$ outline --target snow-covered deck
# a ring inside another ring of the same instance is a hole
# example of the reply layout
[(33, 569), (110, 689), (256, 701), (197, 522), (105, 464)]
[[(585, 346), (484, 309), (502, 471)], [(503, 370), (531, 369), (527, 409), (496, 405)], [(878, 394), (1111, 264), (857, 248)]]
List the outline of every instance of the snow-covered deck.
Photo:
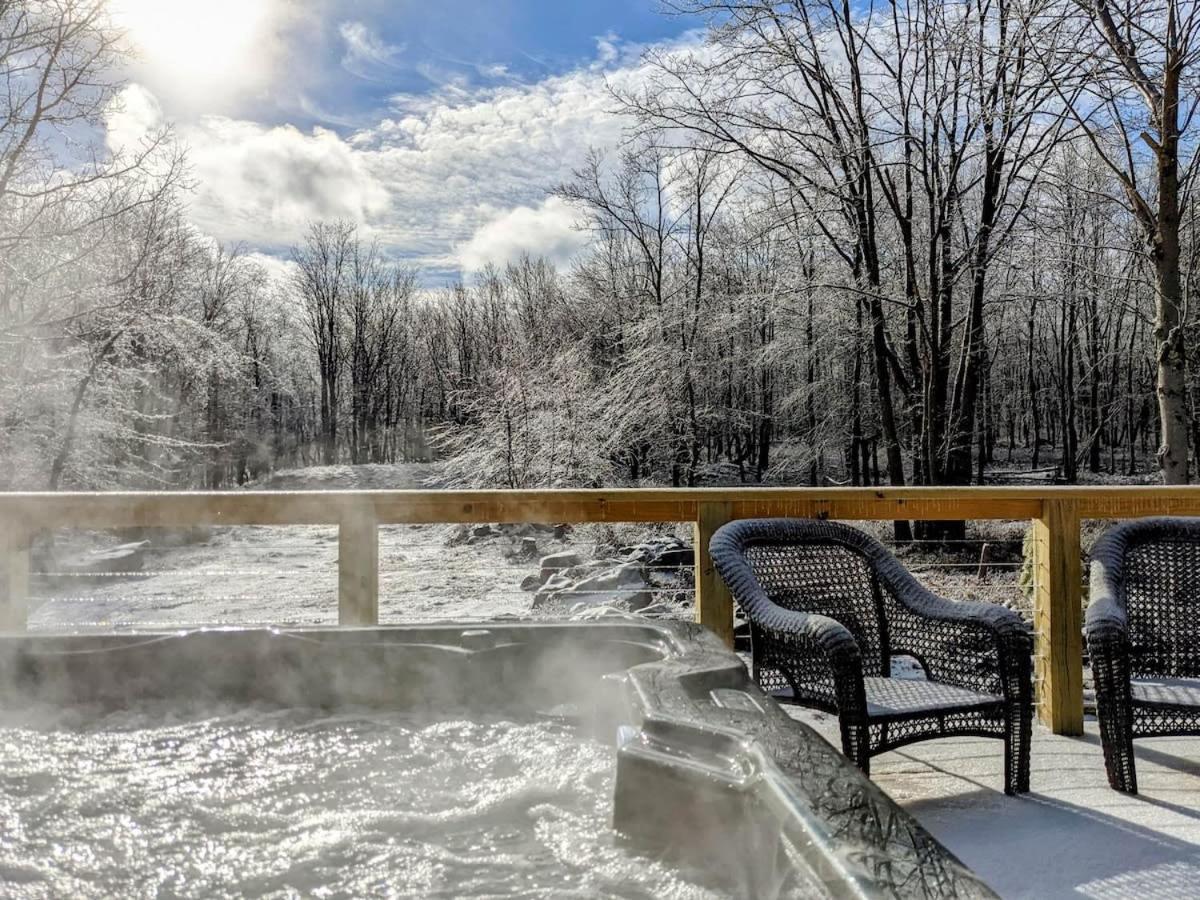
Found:
[[(1113, 791), (1107, 786), (1097, 723), (1089, 716), (1083, 737), (1058, 737), (1035, 723), (1030, 795), (1009, 798), (1002, 793), (1002, 741), (962, 738), (922, 742), (872, 759), (872, 779), (906, 809), (1005, 898), (1182, 898), (1200, 896), (1200, 738), (1166, 738), (1135, 741), (1140, 796), (1130, 797)], [(788, 706), (788, 711), (836, 743), (836, 720), (823, 714)]]

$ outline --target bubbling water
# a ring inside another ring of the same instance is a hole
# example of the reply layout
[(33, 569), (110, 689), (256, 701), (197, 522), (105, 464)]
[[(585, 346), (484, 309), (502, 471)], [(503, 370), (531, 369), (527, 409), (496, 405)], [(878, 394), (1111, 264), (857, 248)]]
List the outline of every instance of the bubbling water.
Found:
[(0, 879), (7, 897), (255, 896), (524, 897), (708, 897), (719, 895), (668, 866), (622, 849), (608, 826), (614, 772), (611, 747), (581, 736), (561, 721), (433, 721), (397, 714), (239, 708), (199, 714), (151, 704), (120, 712), (42, 710), (0, 713)]

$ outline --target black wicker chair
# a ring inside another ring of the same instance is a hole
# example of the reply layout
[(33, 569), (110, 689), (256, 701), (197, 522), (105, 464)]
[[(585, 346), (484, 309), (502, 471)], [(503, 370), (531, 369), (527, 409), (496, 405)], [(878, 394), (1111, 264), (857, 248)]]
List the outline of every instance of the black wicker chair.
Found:
[[(844, 753), (869, 775), (869, 757), (922, 739), (962, 735), (998, 737), (1005, 740), (1005, 793), (1028, 791), (1032, 710), (1031, 635), (1020, 615), (993, 604), (948, 602), (925, 589), (878, 541), (850, 527), (827, 521), (775, 519), (735, 521), (724, 526), (712, 537), (710, 548), (715, 565), (750, 624), (754, 679), (775, 697), (838, 714)], [(927, 681), (890, 678), (892, 656), (912, 656), (924, 667)]]
[(1139, 737), (1200, 734), (1200, 518), (1149, 518), (1122, 523), (1109, 529), (1096, 544), (1091, 555), (1090, 601), (1085, 622), (1105, 761), (1110, 786), (1122, 792), (1137, 794), (1133, 740)]

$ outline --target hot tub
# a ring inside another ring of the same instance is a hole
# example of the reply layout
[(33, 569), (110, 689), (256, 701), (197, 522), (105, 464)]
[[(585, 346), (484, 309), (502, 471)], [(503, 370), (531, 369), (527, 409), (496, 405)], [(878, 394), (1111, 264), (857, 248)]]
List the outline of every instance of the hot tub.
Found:
[(163, 633), (0, 636), (0, 877), (7, 895), (342, 896), (380, 894), (408, 896), (993, 896), (976, 877), (813, 731), (794, 721), (752, 684), (740, 660), (697, 625), (618, 621), (314, 629), (208, 629)]

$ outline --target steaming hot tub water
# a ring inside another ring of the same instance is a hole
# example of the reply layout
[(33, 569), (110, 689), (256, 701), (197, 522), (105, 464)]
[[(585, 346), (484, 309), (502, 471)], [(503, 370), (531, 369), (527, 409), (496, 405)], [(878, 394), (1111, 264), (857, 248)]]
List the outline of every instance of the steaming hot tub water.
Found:
[(509, 622), (333, 629), (221, 629), (133, 634), (0, 634), (0, 897), (646, 897), (994, 897), (977, 879), (829, 744), (789, 717), (754, 685), (741, 661), (708, 632), (690, 624), (613, 621), (587, 623)]
[(369, 711), (340, 713), (230, 706), (201, 714), (181, 713), (177, 704), (155, 701), (117, 712), (38, 708), (0, 713), (0, 879), (5, 897), (278, 896), (601, 896), (683, 898), (720, 896), (674, 869), (621, 847), (610, 826), (614, 773), (613, 746), (581, 736), (566, 721), (431, 720), (427, 717)]

